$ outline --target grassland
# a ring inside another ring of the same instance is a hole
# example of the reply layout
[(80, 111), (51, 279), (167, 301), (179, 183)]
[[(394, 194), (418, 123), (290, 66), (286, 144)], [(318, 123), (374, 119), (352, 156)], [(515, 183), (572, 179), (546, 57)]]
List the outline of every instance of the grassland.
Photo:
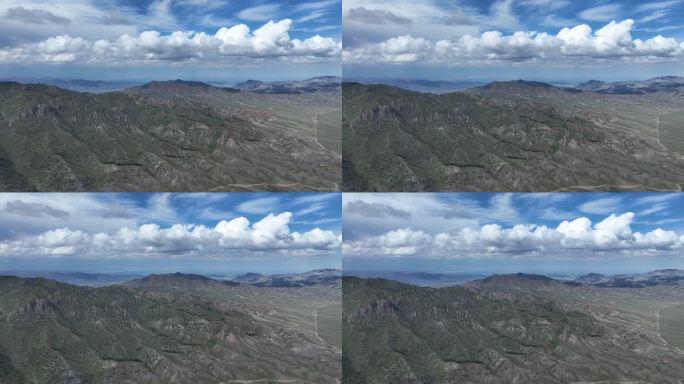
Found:
[(660, 325), (660, 334), (663, 339), (673, 346), (684, 350), (684, 304), (667, 307), (661, 310), (659, 319)]
[(660, 117), (659, 137), (662, 144), (669, 149), (681, 155), (684, 155), (684, 110), (667, 114)]
[(338, 304), (332, 304), (334, 305), (327, 306), (317, 310), (317, 321), (318, 323), (317, 328), (319, 336), (328, 343), (339, 348), (342, 348), (342, 328), (341, 324), (342, 312), (342, 307)]

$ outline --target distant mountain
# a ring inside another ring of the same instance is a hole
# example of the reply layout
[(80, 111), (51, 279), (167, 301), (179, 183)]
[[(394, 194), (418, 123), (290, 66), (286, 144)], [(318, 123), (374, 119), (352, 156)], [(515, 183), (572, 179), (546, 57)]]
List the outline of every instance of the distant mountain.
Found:
[(483, 288), (547, 288), (555, 286), (562, 283), (552, 278), (543, 275), (533, 274), (518, 273), (514, 274), (493, 275), (480, 280), (469, 282), (468, 285)]
[(235, 282), (250, 284), (261, 287), (301, 287), (310, 286), (318, 284), (339, 284), (341, 277), (341, 271), (334, 269), (320, 269), (298, 274), (286, 274), (264, 275), (256, 273), (248, 273), (237, 277), (231, 280)]
[(664, 269), (641, 274), (622, 274), (610, 276), (597, 273), (590, 273), (576, 278), (572, 280), (558, 280), (544, 275), (528, 274), (522, 273), (498, 275), (493, 275), (480, 280), (475, 280), (467, 283), (466, 285), (482, 288), (509, 288), (540, 289), (555, 288), (560, 285), (575, 286), (586, 285), (598, 287), (621, 288), (643, 288), (652, 286), (680, 284), (684, 285), (684, 270), (672, 269)]
[(548, 95), (552, 95), (560, 93), (578, 93), (583, 92), (579, 89), (555, 86), (547, 83), (534, 81), (517, 80), (515, 81), (496, 81), (482, 86), (470, 88), (466, 90), (467, 93), (485, 96), (521, 94)]
[(637, 95), (661, 92), (684, 92), (684, 77), (674, 76), (664, 76), (642, 81), (628, 81), (607, 83), (602, 81), (592, 80), (577, 85), (578, 89), (604, 94), (616, 94)]
[(236, 93), (241, 91), (239, 89), (224, 87), (217, 87), (203, 82), (193, 81), (187, 81), (178, 79), (171, 81), (154, 81), (141, 85), (128, 88), (124, 90), (126, 92), (140, 95), (153, 94), (160, 94), (164, 95), (173, 94), (178, 94), (186, 96), (210, 96), (217, 92), (221, 92)]
[(439, 94), (459, 91), (478, 86), (483, 83), (470, 81), (454, 81), (424, 80), (418, 79), (414, 80), (408, 79), (384, 79), (362, 78), (345, 78), (345, 81), (350, 82), (354, 82), (369, 85), (377, 85), (379, 84), (392, 86), (404, 89), (418, 92)]
[[(651, 105), (663, 105), (663, 113), (684, 109), (684, 99), (635, 100), (559, 87), (539, 82), (516, 81), (495, 83), (461, 92), (437, 95), (409, 91), (392, 86), (345, 83), (343, 95), (343, 190), (348, 191), (527, 191), (676, 190), (684, 183), (684, 157), (663, 146), (657, 134)], [(629, 115), (615, 115), (616, 111), (629, 111)], [(675, 115), (672, 127), (677, 127)], [(674, 140), (671, 147), (680, 146)]]
[(574, 280), (581, 283), (583, 283), (594, 284), (602, 282), (607, 280), (609, 278), (605, 275), (596, 273), (590, 273), (579, 277)]
[(171, 274), (153, 274), (140, 279), (130, 280), (122, 285), (139, 288), (165, 288), (188, 289), (198, 289), (215, 288), (222, 285), (226, 286), (239, 285), (239, 283), (230, 281), (216, 280), (202, 275), (179, 273), (173, 273)]
[(83, 92), (100, 93), (116, 91), (143, 84), (135, 81), (109, 81), (93, 80), (71, 79), (56, 79), (34, 78), (17, 78), (15, 79), (6, 79), (2, 81), (17, 81), (26, 84), (41, 84), (50, 85), (69, 90)]
[(642, 288), (650, 286), (678, 284), (684, 284), (684, 270), (672, 269), (664, 269), (642, 274), (624, 274), (609, 276), (593, 273), (579, 277), (575, 281), (602, 287), (635, 288)]
[[(679, 350), (663, 342), (655, 328), (657, 318), (652, 310), (639, 311), (634, 309), (664, 306), (682, 299), (682, 292), (672, 292), (673, 297), (662, 298), (660, 291), (644, 292), (644, 296), (635, 297), (623, 290), (606, 291), (606, 288), (568, 286), (543, 276), (519, 274), (493, 277), (480, 287), (459, 286), (440, 288), (419, 287), (381, 279), (344, 278), (343, 283), (343, 330), (344, 334), (343, 375), (346, 384), (379, 383), (429, 383), (434, 384), (471, 383), (514, 384), (519, 383), (640, 382), (676, 384), (684, 367)], [(546, 288), (511, 290), (509, 286), (521, 284)]]
[(339, 284), (341, 277), (341, 271), (333, 269), (322, 269), (299, 273), (264, 275), (252, 272), (237, 276), (229, 280), (218, 280), (203, 275), (182, 273), (154, 274), (141, 278), (125, 282), (122, 285), (139, 288), (163, 288), (186, 289), (209, 289), (224, 286), (250, 285), (258, 287), (285, 287), (298, 288), (319, 285), (334, 285)]
[(175, 80), (168, 82), (154, 82), (117, 92), (96, 94), (68, 91), (53, 86), (0, 83), (0, 190), (7, 191), (209, 191), (240, 191), (337, 190), (340, 179), (340, 158), (338, 153), (324, 146), (318, 139), (318, 130), (326, 129), (326, 137), (342, 136), (339, 127), (316, 117), (339, 111), (339, 96), (331, 92), (305, 95), (245, 95), (233, 89), (218, 88), (204, 83)]
[(402, 283), (420, 286), (439, 287), (460, 284), (470, 281), (482, 278), (482, 275), (472, 274), (427, 273), (423, 272), (412, 272), (368, 271), (348, 271), (344, 270), (344, 275), (366, 278), (380, 278), (397, 281)]
[(93, 286), (111, 285), (120, 283), (140, 277), (139, 275), (135, 274), (113, 273), (114, 274), (102, 273), (65, 272), (44, 272), (32, 271), (10, 270), (0, 271), (0, 276), (15, 276), (25, 278), (43, 278), (74, 285)]
[(254, 80), (249, 80), (234, 85), (234, 88), (255, 93), (268, 94), (300, 94), (318, 92), (341, 92), (341, 78), (334, 76), (322, 76), (300, 81), (289, 81), (265, 82)]

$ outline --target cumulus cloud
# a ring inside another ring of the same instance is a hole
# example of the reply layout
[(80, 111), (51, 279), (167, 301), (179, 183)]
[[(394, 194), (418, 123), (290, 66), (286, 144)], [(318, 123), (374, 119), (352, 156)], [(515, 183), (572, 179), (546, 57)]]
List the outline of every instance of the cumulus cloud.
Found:
[(456, 39), (435, 41), (422, 37), (415, 37), (409, 34), (393, 37), (381, 42), (367, 44), (346, 49), (343, 53), (343, 62), (348, 63), (403, 63), (410, 62), (453, 64), (462, 64), (476, 62), (509, 61), (526, 62), (546, 62), (593, 59), (597, 60), (613, 58), (629, 60), (661, 60), (681, 57), (684, 53), (684, 42), (660, 35), (645, 40), (632, 38), (631, 32), (634, 26), (634, 20), (628, 19), (618, 22), (612, 21), (596, 31), (586, 24), (563, 28), (555, 35), (543, 32), (527, 31), (519, 31), (512, 34), (505, 34), (499, 31), (488, 31), (478, 35), (467, 34)]
[(40, 234), (0, 242), (0, 255), (9, 256), (35, 256), (44, 255), (59, 256), (70, 255), (102, 257), (178, 255), (202, 255), (219, 257), (237, 252), (284, 251), (304, 253), (313, 253), (338, 249), (341, 244), (341, 236), (331, 231), (315, 228), (303, 233), (293, 231), (288, 227), (293, 213), (286, 212), (278, 214), (269, 214), (253, 224), (245, 217), (219, 221), (214, 227), (189, 224), (175, 224), (168, 227), (163, 227), (157, 224), (144, 224), (137, 227), (124, 227), (112, 232), (89, 233), (85, 231), (62, 228), (47, 231)]
[(176, 31), (169, 34), (164, 34), (154, 30), (145, 31), (137, 35), (124, 34), (114, 39), (91, 40), (80, 37), (73, 37), (67, 34), (51, 37), (39, 42), (0, 49), (0, 62), (70, 62), (93, 63), (105, 62), (109, 63), (150, 62), (210, 62), (214, 63), (231, 58), (253, 59), (276, 58), (285, 59), (289, 58), (299, 61), (312, 61), (329, 60), (338, 57), (341, 51), (341, 43), (331, 38), (316, 35), (303, 40), (290, 37), (289, 32), (292, 26), (292, 20), (285, 19), (278, 21), (269, 21), (259, 28), (252, 30), (244, 24), (221, 28), (214, 34), (192, 31)]
[(634, 219), (634, 213), (628, 212), (621, 214), (612, 214), (601, 221), (594, 224), (586, 217), (563, 221), (555, 228), (544, 225), (520, 224), (505, 228), (498, 224), (488, 224), (475, 228), (464, 228), (454, 233), (428, 233), (408, 228), (390, 231), (382, 235), (367, 237), (352, 241), (344, 241), (343, 252), (346, 257), (373, 255), (388, 255), (397, 256), (412, 255), (461, 258), (490, 256), (507, 254), (516, 256), (537, 255), (561, 256), (565, 254), (586, 257), (596, 253), (614, 252), (629, 255), (649, 254), (680, 249), (684, 244), (684, 236), (679, 236), (674, 232), (658, 228), (646, 233), (634, 232), (630, 226)]

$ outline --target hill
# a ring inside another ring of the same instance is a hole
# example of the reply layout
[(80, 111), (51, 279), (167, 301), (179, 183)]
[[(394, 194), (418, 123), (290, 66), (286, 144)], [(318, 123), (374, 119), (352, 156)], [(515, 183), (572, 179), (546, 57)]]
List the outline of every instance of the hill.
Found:
[(317, 138), (323, 125), (327, 136), (333, 134), (333, 124), (317, 124), (317, 118), (339, 110), (338, 97), (331, 92), (299, 95), (273, 95), (243, 94), (236, 89), (218, 88), (204, 83), (175, 80), (168, 82), (154, 82), (116, 92), (96, 94), (75, 92), (45, 85), (27, 85), (16, 83), (0, 83), (0, 191), (162, 191), (338, 190), (340, 153), (325, 147)]
[[(663, 308), (684, 297), (681, 292), (664, 295), (658, 291), (641, 291), (645, 296), (636, 296), (624, 290), (564, 285), (535, 275), (514, 275), (494, 277), (495, 286), (430, 288), (413, 286), (387, 280), (347, 278), (343, 282), (343, 325), (344, 329), (343, 372), (346, 383), (495, 383), (499, 384), (530, 383), (621, 382), (677, 383), (684, 365), (680, 350), (663, 342), (658, 331), (658, 320), (651, 306)], [(537, 290), (540, 283), (546, 288)], [(509, 290), (514, 285), (520, 290)]]
[[(0, 278), (0, 380), (5, 383), (131, 383), (135, 382), (158, 383), (217, 383), (251, 381), (284, 381), (334, 383), (339, 379), (339, 350), (319, 337), (314, 312), (319, 308), (327, 308), (339, 302), (334, 292), (311, 287), (309, 291), (256, 289), (229, 285), (213, 284), (211, 279), (197, 275), (172, 274), (151, 276), (128, 286), (117, 285), (98, 288), (72, 286), (45, 279)], [(195, 290), (203, 283), (202, 291)]]
[[(672, 114), (684, 108), (684, 98), (674, 98), (660, 93), (641, 96), (605, 95), (533, 82), (517, 81), (494, 83), (462, 92), (438, 95), (419, 93), (383, 85), (343, 84), (343, 189), (347, 191), (453, 191), (662, 190), (680, 190), (684, 180), (684, 156), (674, 150), (684, 146), (684, 142), (675, 129), (678, 117)], [(659, 124), (660, 115), (665, 123)]]

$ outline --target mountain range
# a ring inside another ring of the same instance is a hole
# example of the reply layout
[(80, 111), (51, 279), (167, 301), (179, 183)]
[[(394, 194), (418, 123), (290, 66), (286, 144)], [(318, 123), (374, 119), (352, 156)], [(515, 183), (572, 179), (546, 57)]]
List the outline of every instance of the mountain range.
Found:
[[(683, 369), (680, 315), (684, 309), (684, 285), (670, 281), (638, 288), (621, 288), (556, 280), (539, 274), (493, 275), (464, 285), (439, 288), (420, 287), (383, 279), (343, 278), (343, 375), (346, 383), (532, 383), (614, 383), (619, 382), (678, 383)], [(649, 274), (665, 278), (676, 272), (660, 271)]]
[(484, 83), (473, 81), (459, 81), (437, 80), (407, 79), (385, 79), (363, 78), (345, 78), (345, 82), (351, 82), (369, 85), (379, 85), (379, 84), (392, 86), (412, 91), (428, 93), (440, 94), (460, 91), (481, 85)]
[(385, 85), (343, 84), (343, 190), (350, 191), (591, 191), (624, 190), (679, 191), (684, 183), (684, 137), (678, 133), (684, 118), (684, 93), (675, 90), (666, 82), (652, 82), (661, 86), (657, 91), (643, 94), (606, 94), (530, 81), (496, 82), (458, 92), (438, 95), (415, 92)]
[(302, 81), (288, 81), (266, 82), (255, 80), (249, 80), (235, 84), (233, 87), (244, 91), (248, 91), (265, 94), (300, 94), (325, 91), (334, 92), (340, 95), (341, 91), (341, 86), (342, 78), (334, 76), (321, 76)]
[(267, 287), (214, 280), (200, 275), (175, 273), (149, 276), (124, 283), (95, 288), (67, 284), (40, 278), (0, 277), (0, 381), (4, 383), (185, 383), (274, 382), (337, 383), (340, 379), (340, 338), (339, 317), (330, 314), (340, 313), (340, 284), (312, 284), (299, 288)]
[(285, 190), (333, 191), (338, 189), (340, 170), (339, 92), (330, 87), (335, 78), (324, 80), (315, 79), (299, 84), (309, 84), (299, 93), (265, 94), (180, 80), (149, 83), (100, 94), (69, 91), (52, 86), (9, 82), (0, 83), (0, 189), (7, 191), (214, 191)]
[(576, 88), (587, 91), (606, 94), (641, 94), (663, 92), (680, 92), (684, 91), (684, 77), (674, 76), (663, 76), (641, 81), (630, 81), (606, 83), (602, 81), (592, 80), (577, 85)]

